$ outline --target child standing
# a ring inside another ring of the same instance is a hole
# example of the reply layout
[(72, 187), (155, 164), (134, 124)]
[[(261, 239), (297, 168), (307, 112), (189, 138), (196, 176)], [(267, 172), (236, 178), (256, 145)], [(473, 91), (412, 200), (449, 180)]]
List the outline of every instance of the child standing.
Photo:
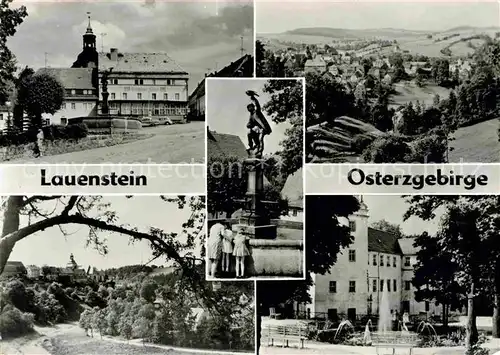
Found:
[(210, 265), (208, 270), (210, 277), (216, 277), (217, 268), (220, 258), (222, 251), (222, 239), (225, 228), (223, 224), (219, 223), (215, 223), (210, 229), (207, 244), (207, 255), (210, 261)]
[(245, 269), (245, 257), (251, 254), (250, 253), (246, 244), (248, 238), (240, 232), (239, 230), (234, 238), (234, 249), (233, 254), (236, 258), (236, 278), (240, 278), (244, 277)]
[(229, 272), (230, 270), (230, 258), (232, 257), (233, 251), (233, 233), (229, 228), (224, 231), (223, 235), (223, 239), (222, 244), (223, 242), (222, 251), (223, 255), (222, 264), (223, 272)]

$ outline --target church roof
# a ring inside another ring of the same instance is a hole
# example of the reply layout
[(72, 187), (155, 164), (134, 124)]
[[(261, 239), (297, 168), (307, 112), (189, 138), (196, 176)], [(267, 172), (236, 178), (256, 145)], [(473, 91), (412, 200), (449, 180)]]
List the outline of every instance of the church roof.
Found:
[(118, 58), (116, 61), (111, 59), (111, 54), (101, 52), (98, 57), (99, 65), (99, 69), (103, 71), (112, 68), (116, 72), (139, 72), (162, 73), (175, 73), (188, 75), (188, 73), (168, 55), (165, 53), (117, 53)]
[(65, 89), (94, 89), (94, 86), (92, 84), (92, 68), (42, 68), (37, 71), (37, 74), (42, 73), (46, 73), (51, 75), (57, 78), (61, 83)]
[(398, 242), (398, 238), (395, 234), (388, 232), (368, 227), (368, 252), (376, 252), (388, 254), (402, 254), (400, 246)]

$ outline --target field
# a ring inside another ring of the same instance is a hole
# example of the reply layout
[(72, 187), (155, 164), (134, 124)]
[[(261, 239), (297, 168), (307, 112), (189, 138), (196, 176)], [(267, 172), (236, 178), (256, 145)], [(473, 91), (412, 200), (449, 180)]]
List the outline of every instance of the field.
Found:
[(430, 106), (433, 102), (434, 97), (436, 94), (440, 96), (441, 99), (445, 99), (449, 96), (450, 90), (433, 84), (428, 84), (424, 87), (418, 87), (415, 83), (411, 82), (401, 82), (393, 84), (397, 93), (391, 96), (390, 102), (390, 106), (396, 108), (406, 103), (411, 102), (415, 103), (417, 100), (421, 103), (425, 104), (426, 106)]
[(472, 163), (476, 162), (487, 163), (491, 163), (498, 162), (500, 155), (500, 144), (498, 136), (498, 130), (500, 121), (497, 119), (482, 122), (471, 126), (458, 129), (455, 135), (456, 140), (450, 143), (454, 150), (450, 152), (449, 157), (450, 163), (460, 163), (465, 162)]
[[(350, 30), (339, 29), (317, 28), (297, 29), (297, 30), (276, 34), (257, 34), (258, 39), (268, 43), (268, 48), (272, 50), (287, 49), (285, 42), (295, 43), (316, 44), (332, 44), (336, 42), (342, 41), (378, 39), (383, 40), (396, 40), (400, 50), (408, 52), (412, 54), (419, 54), (434, 57), (442, 57), (441, 49), (448, 48), (452, 51), (452, 56), (466, 56), (475, 50), (467, 45), (468, 38), (483, 34), (494, 37), (499, 28), (483, 28), (461, 27), (441, 32), (433, 33), (392, 29)], [(387, 55), (394, 51), (394, 47), (386, 47), (375, 50), (377, 54)], [(373, 48), (366, 47), (362, 50), (357, 51), (357, 55), (374, 55)], [(471, 41), (474, 47), (479, 45), (484, 41), (481, 39), (472, 39)], [(433, 37), (428, 38), (429, 35)]]

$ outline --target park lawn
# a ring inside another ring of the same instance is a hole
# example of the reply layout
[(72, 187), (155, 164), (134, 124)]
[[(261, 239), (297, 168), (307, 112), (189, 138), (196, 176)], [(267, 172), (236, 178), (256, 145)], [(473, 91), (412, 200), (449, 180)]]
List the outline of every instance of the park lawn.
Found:
[(492, 163), (500, 161), (500, 144), (498, 134), (498, 130), (500, 121), (497, 118), (466, 127), (460, 128), (454, 134), (455, 140), (450, 145), (454, 148), (449, 154), (449, 159), (450, 163)]
[(437, 94), (443, 99), (448, 97), (451, 90), (446, 88), (441, 87), (434, 84), (427, 84), (423, 87), (419, 87), (413, 82), (404, 81), (394, 84), (394, 87), (396, 91), (396, 94), (392, 95), (389, 102), (390, 106), (396, 108), (400, 106), (409, 102), (414, 102), (418, 101), (428, 106), (432, 105), (434, 97)]

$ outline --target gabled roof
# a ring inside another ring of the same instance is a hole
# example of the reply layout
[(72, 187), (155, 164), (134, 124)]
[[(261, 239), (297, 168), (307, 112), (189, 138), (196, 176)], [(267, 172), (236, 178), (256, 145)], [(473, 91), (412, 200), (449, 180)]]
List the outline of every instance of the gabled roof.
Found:
[(218, 156), (224, 156), (228, 157), (233, 156), (242, 159), (248, 158), (248, 154), (245, 146), (239, 136), (228, 134), (219, 133), (212, 131), (208, 130), (207, 135), (207, 150), (208, 158), (212, 158)]
[(65, 89), (95, 89), (92, 83), (92, 68), (41, 68), (35, 74), (46, 73), (53, 76), (59, 80)]
[(415, 238), (411, 237), (409, 238), (400, 238), (398, 241), (401, 250), (404, 255), (416, 255), (418, 250), (418, 248), (414, 246)]
[(390, 254), (402, 254), (402, 252), (398, 242), (398, 237), (394, 234), (384, 231), (368, 227), (368, 252), (376, 252)]
[(117, 53), (118, 60), (111, 60), (111, 54), (100, 52), (98, 57), (99, 65), (99, 70), (102, 71), (112, 68), (114, 72), (139, 72), (162, 73), (175, 73), (187, 75), (188, 73), (171, 58), (170, 56), (165, 53)]
[(290, 207), (303, 208), (303, 170), (301, 167), (298, 171), (291, 175), (289, 175), (282, 189), (281, 193), (282, 197), (288, 199), (288, 204)]

